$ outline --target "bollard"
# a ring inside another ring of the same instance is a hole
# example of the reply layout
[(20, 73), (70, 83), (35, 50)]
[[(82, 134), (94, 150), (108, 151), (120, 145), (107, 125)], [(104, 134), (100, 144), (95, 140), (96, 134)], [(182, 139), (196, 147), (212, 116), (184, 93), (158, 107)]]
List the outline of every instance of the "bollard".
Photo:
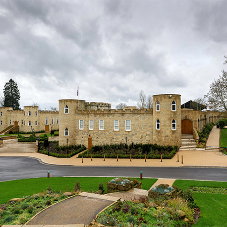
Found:
[(131, 161), (131, 153), (130, 155), (130, 163)]
[(91, 162), (92, 160), (92, 153), (91, 155)]
[(161, 155), (161, 163), (162, 161), (162, 153)]
[(118, 160), (118, 153), (117, 155), (117, 162)]
[(104, 155), (104, 162), (105, 160), (105, 153)]
[(182, 156), (182, 165), (183, 163), (183, 154)]
[(146, 161), (146, 153), (145, 155), (145, 163)]
[(83, 162), (83, 156), (82, 158), (82, 164)]
[(179, 162), (179, 154), (177, 154), (177, 162)]
[(142, 170), (140, 173), (140, 178), (142, 181)]
[(50, 178), (50, 172), (48, 170), (47, 177), (48, 178)]

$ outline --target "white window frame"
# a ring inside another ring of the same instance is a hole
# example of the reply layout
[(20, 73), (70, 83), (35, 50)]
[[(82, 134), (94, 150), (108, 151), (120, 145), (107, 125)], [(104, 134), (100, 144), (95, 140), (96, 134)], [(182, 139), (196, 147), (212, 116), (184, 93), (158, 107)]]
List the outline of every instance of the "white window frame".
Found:
[(83, 130), (84, 128), (84, 120), (79, 120), (79, 130)]
[(31, 116), (31, 111), (28, 111), (28, 116)]
[(54, 118), (52, 118), (52, 125), (54, 125)]
[(64, 110), (64, 114), (69, 114), (69, 109), (68, 105), (65, 105)]
[(160, 120), (158, 118), (156, 121), (156, 130), (160, 130)]
[(37, 126), (37, 121), (35, 121), (35, 126)]
[(23, 125), (23, 119), (21, 122), (21, 125)]
[[(131, 131), (131, 120), (125, 120), (125, 131)], [(129, 124), (128, 125), (128, 123), (129, 123)]]
[(45, 122), (47, 126), (48, 124), (48, 118), (46, 118), (46, 122)]
[(176, 130), (176, 121), (177, 120), (173, 119), (171, 125), (172, 130)]
[[(64, 136), (69, 136), (69, 132), (68, 128), (65, 128), (64, 131)], [(66, 132), (67, 132), (67, 133), (66, 134)]]
[(160, 111), (160, 104), (158, 100), (156, 102), (156, 111)]
[(114, 120), (114, 131), (119, 131), (119, 120)]
[(59, 118), (57, 118), (57, 126), (59, 123)]
[[(104, 130), (104, 120), (99, 120), (99, 130)], [(101, 124), (101, 122), (102, 122), (102, 123)]]
[(35, 113), (35, 116), (37, 116), (37, 110)]
[(28, 126), (31, 126), (31, 121), (29, 121), (28, 124)]
[[(173, 100), (171, 105), (171, 109), (172, 111), (176, 111), (176, 102), (177, 101)], [(173, 110), (173, 108), (174, 108), (174, 109)]]
[(89, 120), (89, 130), (93, 130), (93, 127), (94, 123), (93, 125), (94, 121), (93, 120)]

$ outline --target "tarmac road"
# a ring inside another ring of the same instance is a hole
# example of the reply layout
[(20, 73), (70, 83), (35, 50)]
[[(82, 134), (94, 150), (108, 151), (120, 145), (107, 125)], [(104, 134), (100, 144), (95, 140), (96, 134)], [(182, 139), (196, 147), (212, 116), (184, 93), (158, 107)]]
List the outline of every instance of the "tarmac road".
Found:
[(156, 178), (184, 179), (204, 180), (221, 181), (227, 181), (227, 168), (215, 168), (181, 167), (99, 167), (91, 167), (63, 166), (47, 165), (41, 164), (38, 160), (30, 158), (24, 157), (0, 157), (0, 181), (5, 181), (18, 179), (31, 178), (46, 177), (49, 170), (51, 177), (64, 176), (93, 176), (134, 177), (140, 177), (140, 171), (144, 172), (143, 173), (143, 177)]

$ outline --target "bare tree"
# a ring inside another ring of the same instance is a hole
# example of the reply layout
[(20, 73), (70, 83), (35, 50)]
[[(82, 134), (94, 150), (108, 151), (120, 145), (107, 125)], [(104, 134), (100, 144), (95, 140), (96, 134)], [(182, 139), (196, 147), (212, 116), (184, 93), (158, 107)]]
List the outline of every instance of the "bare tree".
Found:
[(153, 99), (151, 95), (149, 95), (147, 99), (147, 103), (146, 104), (147, 108), (153, 108)]
[(138, 108), (146, 108), (146, 96), (143, 90), (141, 90), (139, 94), (139, 97)]
[(195, 110), (202, 110), (207, 108), (207, 104), (204, 98), (198, 98), (193, 101), (192, 102), (192, 108)]
[(204, 97), (208, 99), (208, 105), (210, 109), (221, 111), (227, 111), (227, 72), (223, 71), (222, 72), (222, 76), (219, 76), (219, 79), (215, 80), (214, 81), (210, 86), (210, 89), (208, 93)]
[(57, 111), (57, 107), (54, 107), (50, 106), (50, 110), (53, 111)]
[(125, 103), (121, 103), (117, 105), (116, 104), (116, 109), (124, 109), (127, 105)]
[(4, 105), (4, 97), (1, 96), (0, 99), (0, 107), (3, 107)]

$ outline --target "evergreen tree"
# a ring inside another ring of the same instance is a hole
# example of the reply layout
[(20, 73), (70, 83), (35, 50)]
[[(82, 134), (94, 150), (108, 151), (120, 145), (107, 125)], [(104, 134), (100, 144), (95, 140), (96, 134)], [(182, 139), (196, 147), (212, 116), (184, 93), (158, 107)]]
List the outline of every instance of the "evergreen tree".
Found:
[(11, 107), (15, 110), (21, 109), (20, 108), (19, 102), (20, 98), (20, 93), (18, 88), (17, 83), (16, 83), (11, 79), (6, 83), (4, 87), (3, 94), (4, 92), (4, 107)]

